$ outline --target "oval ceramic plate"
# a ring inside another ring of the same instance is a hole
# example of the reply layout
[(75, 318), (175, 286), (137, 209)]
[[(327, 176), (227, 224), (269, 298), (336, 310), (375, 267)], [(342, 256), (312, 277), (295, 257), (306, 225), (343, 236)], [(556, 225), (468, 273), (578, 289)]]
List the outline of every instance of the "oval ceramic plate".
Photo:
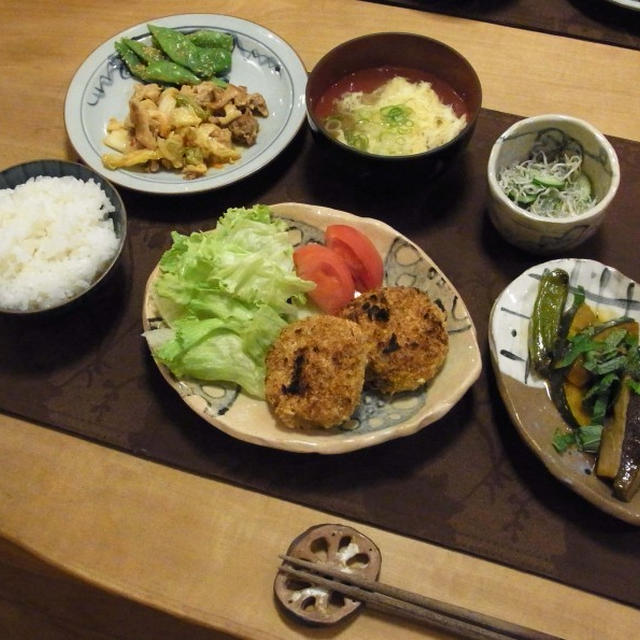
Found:
[[(564, 426), (564, 422), (548, 395), (544, 382), (529, 370), (527, 341), (529, 318), (537, 293), (540, 276), (545, 269), (562, 268), (570, 274), (570, 287), (584, 286), (587, 303), (602, 317), (615, 317), (625, 315), (640, 319), (640, 289), (636, 283), (616, 270), (591, 260), (575, 259), (559, 259), (540, 264), (526, 271), (509, 285), (496, 300), (491, 313), (489, 327), (489, 340), (492, 360), (500, 392), (513, 421), (524, 440), (540, 458), (551, 473), (593, 504), (609, 514), (633, 524), (640, 525), (640, 492), (629, 504), (613, 497), (611, 485), (597, 478), (594, 471), (595, 456), (574, 450), (560, 454), (552, 447), (552, 440), (557, 428)], [(568, 305), (574, 296), (569, 295)]]
[[(256, 444), (289, 451), (330, 454), (347, 452), (412, 434), (442, 417), (454, 406), (480, 375), (481, 359), (474, 325), (460, 296), (438, 267), (415, 245), (382, 222), (323, 207), (294, 203), (271, 205), (273, 213), (289, 222), (292, 244), (306, 243), (311, 240), (321, 241), (325, 227), (335, 223), (350, 224), (361, 230), (372, 240), (384, 259), (386, 285), (415, 286), (427, 292), (433, 301), (439, 301), (447, 312), (447, 325), (450, 341), (449, 353), (442, 370), (427, 388), (411, 393), (401, 394), (389, 401), (377, 395), (364, 391), (361, 403), (348, 428), (341, 428), (298, 431), (287, 429), (277, 423), (265, 402), (249, 397), (234, 387), (218, 385), (204, 385), (197, 382), (177, 379), (162, 365), (158, 365), (163, 376), (188, 405), (208, 422), (233, 437)], [(145, 330), (162, 326), (148, 290), (155, 277), (155, 270), (148, 280), (143, 310), (143, 325)]]
[(236, 162), (219, 169), (211, 168), (204, 177), (186, 181), (179, 172), (163, 171), (152, 173), (135, 170), (108, 170), (102, 164), (101, 155), (110, 150), (103, 143), (109, 118), (125, 119), (129, 101), (135, 82), (114, 51), (114, 43), (122, 37), (144, 40), (149, 37), (147, 23), (139, 24), (116, 35), (97, 48), (78, 69), (69, 87), (65, 102), (65, 125), (71, 142), (80, 157), (92, 168), (115, 184), (144, 192), (163, 194), (195, 193), (223, 187), (250, 175), (263, 167), (275, 158), (293, 138), (304, 122), (305, 112), (304, 94), (307, 75), (301, 60), (289, 45), (272, 32), (254, 23), (228, 16), (209, 14), (188, 14), (155, 19), (148, 21), (153, 24), (179, 29), (185, 33), (199, 29), (217, 29), (232, 34), (235, 40), (229, 82), (247, 87), (250, 92), (259, 92), (264, 96), (269, 110), (268, 118), (259, 118), (260, 128), (256, 145), (242, 150), (242, 157)]

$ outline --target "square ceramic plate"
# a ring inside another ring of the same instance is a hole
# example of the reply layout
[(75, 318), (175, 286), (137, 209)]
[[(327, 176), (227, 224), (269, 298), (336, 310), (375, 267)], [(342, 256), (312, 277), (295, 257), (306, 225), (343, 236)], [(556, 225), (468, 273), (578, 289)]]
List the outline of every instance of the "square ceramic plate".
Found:
[[(93, 169), (115, 184), (144, 192), (163, 194), (182, 194), (212, 190), (231, 184), (256, 172), (277, 157), (299, 130), (305, 118), (305, 91), (307, 75), (303, 64), (292, 48), (274, 33), (256, 24), (230, 16), (207, 14), (187, 14), (154, 19), (122, 31), (98, 47), (84, 62), (73, 77), (65, 101), (65, 125), (71, 142), (80, 157)], [(128, 102), (136, 82), (115, 52), (114, 43), (123, 37), (146, 41), (150, 39), (147, 23), (174, 28), (186, 33), (201, 29), (214, 29), (232, 34), (235, 42), (229, 81), (234, 84), (246, 86), (249, 92), (259, 92), (264, 96), (269, 112), (268, 118), (259, 118), (260, 129), (256, 145), (242, 150), (242, 157), (233, 164), (210, 169), (206, 175), (195, 179), (187, 180), (177, 171), (161, 171), (153, 173), (132, 169), (109, 170), (103, 166), (100, 155), (111, 150), (103, 144), (108, 120), (112, 117), (123, 120), (128, 110)]]
[[(264, 401), (249, 397), (234, 386), (210, 385), (191, 380), (176, 379), (163, 365), (158, 364), (160, 371), (169, 384), (197, 414), (213, 426), (236, 438), (259, 445), (296, 452), (331, 454), (348, 452), (414, 433), (441, 418), (459, 401), (481, 373), (481, 359), (474, 324), (459, 294), (441, 271), (421, 249), (387, 225), (379, 221), (323, 207), (296, 203), (270, 205), (273, 213), (289, 222), (291, 240), (294, 245), (322, 240), (324, 229), (330, 224), (349, 224), (359, 229), (369, 237), (383, 257), (385, 269), (385, 285), (414, 286), (426, 292), (432, 300), (441, 303), (446, 312), (449, 337), (449, 352), (443, 368), (430, 385), (415, 392), (396, 395), (392, 400), (364, 391), (359, 408), (347, 428), (308, 430), (292, 430), (278, 424)], [(149, 292), (156, 275), (155, 270), (148, 280), (143, 309), (143, 325), (145, 330), (163, 326)]]
[[(538, 289), (539, 280), (545, 269), (562, 268), (570, 275), (570, 288), (584, 287), (587, 302), (600, 317), (617, 317), (625, 315), (640, 320), (640, 288), (634, 281), (612, 268), (595, 261), (580, 259), (561, 259), (547, 262), (530, 268), (512, 282), (495, 301), (490, 317), (489, 338), (492, 361), (501, 395), (519, 433), (551, 473), (577, 493), (605, 512), (630, 523), (640, 525), (640, 492), (628, 503), (613, 497), (611, 485), (596, 477), (594, 470), (595, 456), (572, 449), (560, 455), (551, 443), (557, 428), (564, 427), (564, 421), (550, 399), (544, 381), (529, 370), (527, 341), (529, 320)], [(571, 304), (573, 296), (569, 295), (567, 304)]]

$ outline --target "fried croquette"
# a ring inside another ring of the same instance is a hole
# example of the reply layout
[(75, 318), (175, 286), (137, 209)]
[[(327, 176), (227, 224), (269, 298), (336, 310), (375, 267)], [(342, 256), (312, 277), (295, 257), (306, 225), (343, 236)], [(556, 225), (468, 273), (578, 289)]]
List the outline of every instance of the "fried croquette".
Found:
[(425, 293), (413, 287), (384, 287), (366, 292), (344, 307), (339, 316), (357, 322), (366, 335), (369, 344), (368, 365), (366, 375), (367, 384), (385, 394), (392, 394), (416, 389), (433, 379), (444, 363), (448, 350), (448, 338), (445, 314), (439, 306), (433, 303)]
[(367, 361), (367, 344), (363, 332), (356, 323), (334, 316), (320, 315), (306, 318), (286, 326), (270, 349), (266, 358), (267, 371), (265, 385), (266, 400), (277, 418), (287, 427), (302, 429), (335, 427), (349, 419), (359, 404)]

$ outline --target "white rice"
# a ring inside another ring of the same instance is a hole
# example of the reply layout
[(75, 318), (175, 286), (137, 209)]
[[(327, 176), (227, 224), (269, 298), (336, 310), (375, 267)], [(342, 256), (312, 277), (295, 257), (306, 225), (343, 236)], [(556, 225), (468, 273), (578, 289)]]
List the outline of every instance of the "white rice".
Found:
[(32, 311), (55, 307), (86, 290), (103, 271), (116, 253), (119, 242), (115, 232), (113, 222), (107, 215), (115, 209), (99, 184), (92, 180), (85, 182), (72, 176), (58, 177), (38, 176), (12, 189), (0, 189), (0, 308), (16, 311)]

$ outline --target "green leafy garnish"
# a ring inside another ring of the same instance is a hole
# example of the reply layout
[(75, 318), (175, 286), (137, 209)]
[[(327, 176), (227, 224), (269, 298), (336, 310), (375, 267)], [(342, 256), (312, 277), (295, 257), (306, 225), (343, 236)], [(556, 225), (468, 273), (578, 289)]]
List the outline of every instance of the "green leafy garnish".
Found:
[(572, 429), (568, 432), (557, 431), (552, 440), (553, 447), (561, 453), (572, 447), (590, 453), (598, 453), (603, 428), (621, 388), (622, 381), (636, 393), (640, 394), (640, 350), (638, 346), (638, 326), (635, 320), (625, 315), (599, 324), (595, 324), (597, 316), (585, 303), (585, 293), (582, 287), (573, 288), (574, 298), (570, 309), (564, 314), (562, 323), (556, 333), (551, 374), (550, 375), (552, 399)]
[(554, 367), (558, 369), (566, 367), (573, 363), (580, 355), (588, 353), (598, 348), (598, 343), (592, 339), (593, 331), (592, 327), (590, 327), (584, 331), (577, 334), (569, 340), (568, 350), (562, 359), (555, 363)]
[(640, 380), (630, 378), (626, 382), (626, 383), (632, 391), (639, 395), (640, 395)]
[(306, 298), (305, 293), (315, 286), (296, 275), (293, 263), (293, 248), (288, 238), (287, 223), (271, 216), (271, 210), (262, 204), (249, 209), (239, 208), (226, 210), (214, 230), (183, 235), (172, 232), (173, 245), (162, 257), (159, 264), (160, 273), (155, 283), (153, 295), (162, 318), (169, 327), (146, 332), (145, 335), (156, 358), (163, 363), (179, 378), (189, 377), (207, 381), (223, 381), (239, 384), (249, 395), (264, 398), (265, 355), (268, 349), (286, 323), (298, 317)]
[(599, 449), (603, 427), (601, 424), (593, 424), (578, 428), (576, 431), (576, 438), (579, 449), (589, 453), (597, 453)]
[(568, 448), (576, 444), (576, 436), (574, 432), (567, 433), (556, 430), (556, 431), (552, 440), (552, 444), (556, 450), (560, 453), (564, 453)]
[(567, 433), (557, 430), (552, 440), (552, 444), (558, 453), (563, 453), (571, 447), (575, 446), (578, 450), (590, 453), (597, 453), (599, 449), (602, 434), (603, 426), (599, 424), (594, 424), (577, 428), (572, 431)]

